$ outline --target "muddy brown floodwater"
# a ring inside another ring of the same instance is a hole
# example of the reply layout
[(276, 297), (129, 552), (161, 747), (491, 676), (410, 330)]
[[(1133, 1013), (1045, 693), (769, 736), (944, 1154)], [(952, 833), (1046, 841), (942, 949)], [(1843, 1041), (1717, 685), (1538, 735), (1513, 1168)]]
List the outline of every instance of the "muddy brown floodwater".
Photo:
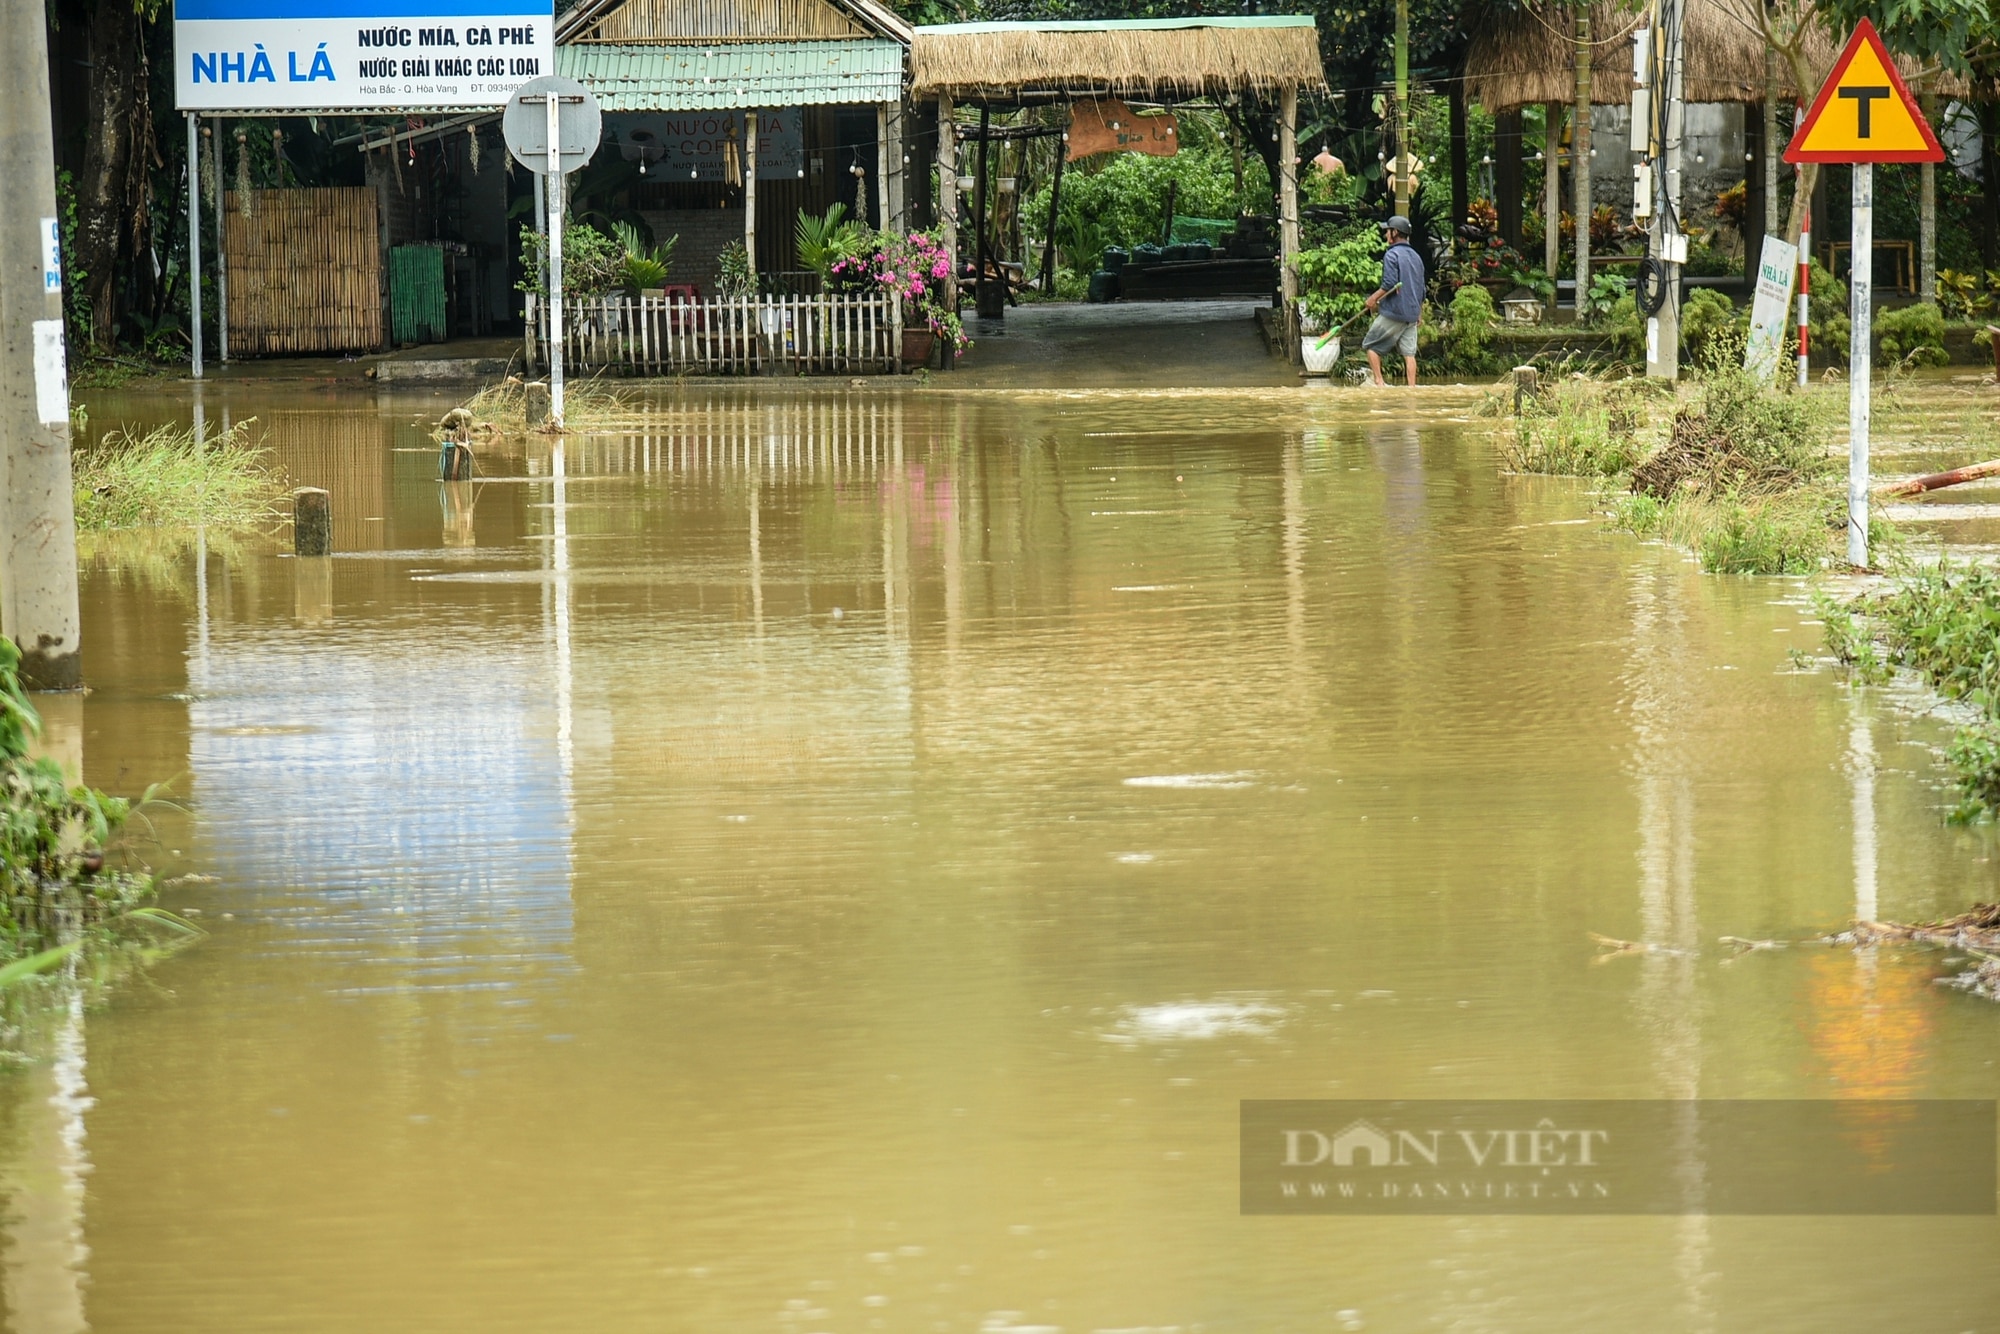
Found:
[[(424, 427), (444, 398), (243, 384), (207, 393), (207, 418), (257, 416), (293, 480), (333, 491), (338, 557), (314, 568), (265, 538), (107, 545), (85, 577), (85, 774), (122, 793), (177, 774), (190, 811), (160, 825), (172, 865), (215, 878), (168, 891), (214, 933), (65, 1026), (56, 1060), (0, 1082), (9, 1328), (99, 1334), (464, 1331), (1208, 1331), (1993, 1330), (2000, 1301), (1994, 1218), (1532, 1217), (1248, 1218), (1238, 1215), (1237, 1104), (1244, 1098), (1995, 1097), (2000, 1010), (1935, 986), (1937, 953), (1794, 948), (1731, 959), (1718, 936), (1803, 938), (1863, 916), (1920, 919), (1999, 897), (1991, 837), (1941, 823), (1940, 724), (1786, 657), (1819, 646), (1803, 582), (1704, 577), (1680, 554), (1603, 529), (1576, 482), (1503, 476), (1470, 394), (1011, 392), (870, 387), (660, 389), (633, 430), (483, 452), (484, 481), (441, 489)], [(97, 424), (187, 416), (184, 392), (94, 396)], [(1683, 950), (1595, 961), (1590, 932)]]

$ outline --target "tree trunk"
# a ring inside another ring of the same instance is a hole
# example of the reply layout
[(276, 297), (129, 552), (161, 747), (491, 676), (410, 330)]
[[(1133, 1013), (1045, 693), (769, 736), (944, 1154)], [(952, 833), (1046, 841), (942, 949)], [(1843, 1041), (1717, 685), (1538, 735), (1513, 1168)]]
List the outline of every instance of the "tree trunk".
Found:
[(1454, 79), (1449, 88), (1449, 110), (1450, 166), (1452, 213), (1445, 241), (1447, 247), (1455, 247), (1458, 227), (1466, 222), (1470, 203), (1467, 118), (1463, 82)]
[(116, 341), (121, 316), (118, 277), (127, 257), (137, 252), (146, 224), (146, 171), (150, 134), (149, 73), (144, 44), (143, 21), (129, 0), (95, 0), (89, 21), (90, 95), (94, 114), (81, 177), (76, 186), (77, 223), (73, 262), (82, 274), (80, 290), (90, 309), (91, 342), (102, 350)]
[[(1920, 163), (1918, 297), (1921, 302), (1936, 304), (1936, 174), (1934, 162)], [(1939, 124), (1937, 98), (1927, 87), (1920, 95), (1920, 105), (1927, 122), (1934, 126)]]

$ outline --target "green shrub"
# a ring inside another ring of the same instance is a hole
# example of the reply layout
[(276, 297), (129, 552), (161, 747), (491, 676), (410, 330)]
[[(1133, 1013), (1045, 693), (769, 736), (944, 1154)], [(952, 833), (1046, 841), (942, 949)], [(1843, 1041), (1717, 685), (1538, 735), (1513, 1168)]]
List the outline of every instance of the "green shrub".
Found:
[(1881, 357), (1885, 364), (1908, 367), (1948, 365), (1950, 358), (1944, 347), (1945, 326), (1942, 314), (1936, 305), (1919, 302), (1903, 308), (1881, 311), (1874, 316), (1874, 329), (1880, 340)]
[(1491, 373), (1498, 364), (1492, 349), (1497, 313), (1490, 294), (1479, 284), (1468, 284), (1459, 288), (1451, 300), (1449, 325), (1442, 338), (1444, 357), (1447, 367), (1457, 371), (1474, 374)]
[(1714, 359), (1718, 345), (1727, 339), (1736, 327), (1736, 308), (1729, 298), (1711, 288), (1696, 288), (1689, 293), (1681, 312), (1681, 331), (1683, 342), (1691, 361), (1705, 363)]
[[(583, 298), (600, 296), (623, 285), (625, 280), (625, 250), (619, 243), (593, 226), (571, 223), (563, 229), (563, 286), (565, 296)], [(546, 245), (543, 236), (531, 226), (522, 226), (521, 231), (523, 277), (516, 283), (516, 290), (541, 294)]]
[(1834, 278), (1826, 267), (1815, 261), (1809, 265), (1810, 287), (1808, 306), (1810, 347), (1809, 352), (1813, 364), (1826, 365), (1847, 360), (1851, 331), (1847, 285)]
[[(1174, 184), (1175, 213), (1204, 218), (1233, 218), (1243, 211), (1271, 213), (1272, 188), (1261, 156), (1245, 153), (1243, 195), (1237, 196), (1232, 159), (1226, 146), (1196, 144), (1198, 127), (1183, 119), (1183, 142), (1173, 158), (1123, 152), (1070, 166), (1063, 175), (1056, 237), (1073, 266), (1093, 266), (1105, 246), (1159, 242), (1169, 183)], [(1021, 216), (1043, 226), (1049, 214), (1049, 187), (1045, 184), (1021, 200)]]
[(1638, 312), (1635, 296), (1629, 292), (1613, 301), (1605, 318), (1604, 326), (1614, 355), (1621, 361), (1634, 365), (1644, 364), (1646, 354), (1645, 322)]

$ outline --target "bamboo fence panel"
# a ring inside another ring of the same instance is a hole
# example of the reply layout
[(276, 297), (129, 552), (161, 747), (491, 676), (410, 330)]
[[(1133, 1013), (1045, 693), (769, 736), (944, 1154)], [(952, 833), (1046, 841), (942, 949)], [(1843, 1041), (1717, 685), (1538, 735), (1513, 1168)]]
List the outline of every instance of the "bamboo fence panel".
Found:
[(294, 353), (371, 351), (382, 344), (381, 261), (376, 193), (368, 187), (252, 191), (247, 218), (236, 191), (224, 194), (224, 247), (229, 279), (228, 321), (231, 353), (250, 356)]

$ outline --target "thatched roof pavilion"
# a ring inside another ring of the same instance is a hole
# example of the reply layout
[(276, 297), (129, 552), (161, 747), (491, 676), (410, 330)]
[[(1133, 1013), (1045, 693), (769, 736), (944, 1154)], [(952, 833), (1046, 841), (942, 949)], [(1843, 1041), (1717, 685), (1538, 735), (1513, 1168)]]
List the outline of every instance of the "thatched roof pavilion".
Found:
[(1236, 93), (1273, 94), (1287, 87), (1312, 91), (1326, 88), (1316, 29), (1311, 15), (1111, 21), (989, 22), (917, 27), (911, 48), (912, 94), (920, 99), (942, 96), (959, 100), (1014, 100), (1024, 96), (1118, 94), (1158, 97), (1190, 97)]
[[(1568, 103), (1576, 96), (1571, 9), (1554, 6), (1491, 13), (1468, 47), (1465, 71), (1467, 97), (1495, 114), (1545, 102)], [(1753, 0), (1685, 0), (1685, 96), (1690, 103), (1761, 102), (1767, 97), (1765, 43), (1755, 24)], [(1593, 47), (1591, 93), (1594, 104), (1629, 104), (1634, 88), (1630, 34), (1645, 18), (1624, 5), (1599, 0), (1590, 10)], [(1807, 38), (1807, 63), (1822, 74), (1831, 67), (1840, 45), (1817, 27)], [(1784, 62), (1779, 63), (1779, 90), (1785, 99), (1809, 98), (1817, 88), (1798, 90)], [(1936, 90), (1949, 96), (1963, 95), (1963, 81), (1944, 78), (1934, 81)], [(1898, 68), (1913, 85), (1919, 70), (1915, 62), (1899, 57)]]

